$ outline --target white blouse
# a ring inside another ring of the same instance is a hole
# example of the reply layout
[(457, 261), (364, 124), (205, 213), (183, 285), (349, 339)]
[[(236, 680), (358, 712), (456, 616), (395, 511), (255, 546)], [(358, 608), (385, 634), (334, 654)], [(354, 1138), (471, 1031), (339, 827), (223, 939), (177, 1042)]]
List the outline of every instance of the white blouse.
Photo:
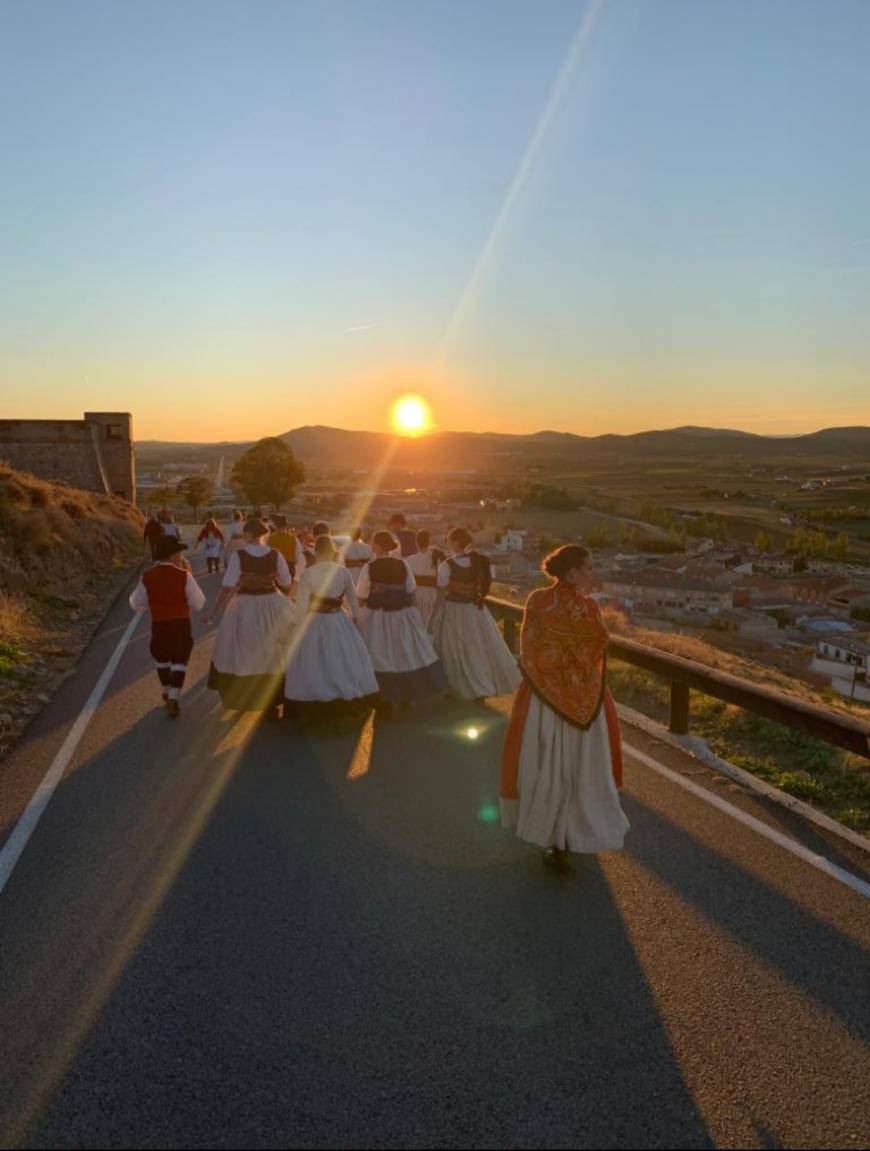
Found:
[(406, 562), (415, 576), (430, 576), (434, 575), (436, 570), (433, 566), (431, 548), (419, 553), (407, 558)]
[(371, 546), (363, 541), (352, 541), (342, 550), (342, 556), (343, 560), (361, 560), (370, 561), (374, 556)]
[[(229, 554), (226, 571), (221, 585), (230, 588), (237, 588), (241, 575), (241, 566), (239, 554), (242, 550), (254, 557), (260, 558), (275, 550), (265, 545), (246, 544), (245, 547), (236, 549)], [(276, 575), (278, 584), (285, 588), (289, 587), (292, 582), (292, 577), (286, 561), (279, 551), (277, 554), (277, 564)]]
[(339, 564), (328, 561), (320, 561), (302, 571), (298, 584), (298, 593), (296, 603), (297, 616), (301, 617), (306, 612), (312, 595), (330, 598), (337, 598), (344, 594), (353, 619), (357, 619), (359, 604), (356, 590), (351, 572)]
[[(449, 560), (445, 560), (439, 565), (437, 573), (437, 586), (440, 588), (445, 588), (449, 585), (451, 573)], [(450, 558), (461, 567), (470, 567), (472, 562), (470, 556), (464, 553), (455, 554)]]

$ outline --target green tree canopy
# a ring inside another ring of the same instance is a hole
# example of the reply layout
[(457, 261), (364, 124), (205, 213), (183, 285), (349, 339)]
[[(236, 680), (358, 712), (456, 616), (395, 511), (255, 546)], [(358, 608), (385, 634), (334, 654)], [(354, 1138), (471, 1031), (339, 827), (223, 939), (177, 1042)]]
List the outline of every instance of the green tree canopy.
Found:
[(759, 531), (755, 537), (755, 546), (761, 553), (773, 551), (773, 546), (771, 538), (765, 531)]
[(177, 494), (176, 489), (168, 485), (163, 485), (150, 490), (146, 497), (147, 502), (152, 508), (172, 507), (177, 501)]
[(291, 448), (279, 438), (269, 437), (261, 440), (241, 456), (234, 465), (231, 478), (233, 485), (239, 488), (254, 505), (270, 505), (277, 509), (292, 498), (297, 488), (305, 479), (304, 465), (297, 460)]
[(214, 483), (208, 475), (194, 475), (186, 478), (178, 485), (177, 493), (180, 500), (192, 509), (195, 518), (200, 507), (212, 499), (214, 492)]

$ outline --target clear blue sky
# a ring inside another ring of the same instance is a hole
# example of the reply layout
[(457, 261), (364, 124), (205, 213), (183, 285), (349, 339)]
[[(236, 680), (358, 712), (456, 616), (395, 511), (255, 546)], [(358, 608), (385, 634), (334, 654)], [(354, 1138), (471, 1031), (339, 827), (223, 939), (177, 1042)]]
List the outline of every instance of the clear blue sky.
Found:
[(590, 433), (701, 423), (783, 432), (870, 420), (870, 4), (865, 0), (576, 0), (304, 3), (161, 0), (0, 0), (0, 260), (1, 416), (77, 416), (85, 407), (130, 409), (140, 436), (199, 439), (247, 437), (314, 422), (381, 428), (390, 397), (400, 390), (423, 391), (442, 427), (520, 431), (546, 427)]

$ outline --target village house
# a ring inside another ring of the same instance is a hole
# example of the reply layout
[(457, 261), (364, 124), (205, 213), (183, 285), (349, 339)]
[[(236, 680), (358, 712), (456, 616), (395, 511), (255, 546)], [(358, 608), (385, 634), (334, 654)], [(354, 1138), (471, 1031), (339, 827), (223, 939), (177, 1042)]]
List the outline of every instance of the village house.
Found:
[(528, 531), (522, 530), (507, 528), (498, 542), (498, 547), (503, 550), (510, 552), (512, 551), (521, 552), (529, 545)]
[(860, 639), (839, 635), (827, 636), (819, 640), (817, 644), (817, 656), (822, 659), (846, 664), (854, 667), (856, 671), (866, 675), (870, 666), (870, 643)]
[(776, 638), (780, 630), (776, 619), (762, 612), (738, 608), (724, 610), (717, 614), (710, 625), (716, 628), (738, 634), (746, 638), (765, 641), (770, 641)]
[(831, 685), (841, 696), (870, 703), (870, 643), (857, 638), (836, 635), (822, 638), (818, 641), (816, 653), (810, 665), (810, 670), (830, 677)]
[(639, 571), (633, 573), (615, 574), (603, 581), (603, 589), (606, 594), (622, 602), (628, 609), (670, 615), (676, 613), (716, 614), (734, 606), (731, 588), (721, 588), (708, 581), (694, 580), (656, 571)]
[(831, 575), (829, 576), (803, 577), (796, 577), (783, 583), (782, 590), (787, 597), (799, 603), (826, 604), (834, 593), (844, 590), (849, 586), (849, 581), (841, 576)]
[(857, 609), (870, 609), (870, 589), (848, 585), (832, 592), (828, 598), (827, 603), (836, 610), (847, 612)]
[(795, 575), (795, 556), (783, 553), (775, 554), (760, 554), (752, 560), (753, 573), (761, 573), (785, 577)]

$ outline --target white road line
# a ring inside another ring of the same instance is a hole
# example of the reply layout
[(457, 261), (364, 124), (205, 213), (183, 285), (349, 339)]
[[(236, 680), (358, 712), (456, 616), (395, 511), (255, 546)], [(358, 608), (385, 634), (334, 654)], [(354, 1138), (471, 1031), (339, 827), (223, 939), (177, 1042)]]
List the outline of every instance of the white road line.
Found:
[(712, 792), (661, 763), (642, 751), (624, 742), (623, 747), (626, 754), (728, 815), (812, 866), (852, 889), (865, 898), (870, 899), (870, 884), (814, 852)]
[(140, 620), (142, 613), (138, 613), (131, 619), (82, 710), (68, 734), (41, 783), (31, 798), (0, 854), (0, 894), (3, 891), (18, 861), (76, 750), (108, 686), (126, 647)]

